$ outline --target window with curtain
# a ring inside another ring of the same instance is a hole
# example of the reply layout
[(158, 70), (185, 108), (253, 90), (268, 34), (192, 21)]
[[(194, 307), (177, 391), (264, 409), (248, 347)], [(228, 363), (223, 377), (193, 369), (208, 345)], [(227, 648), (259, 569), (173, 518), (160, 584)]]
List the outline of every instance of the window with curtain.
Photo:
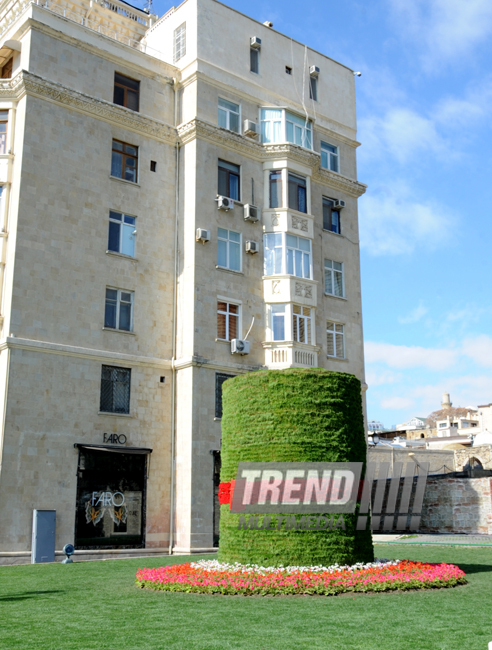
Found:
[(307, 279), (311, 279), (311, 240), (291, 235), (286, 233), (269, 233), (264, 236), (264, 275), (288, 274)]
[(218, 164), (218, 194), (239, 201), (240, 197), (239, 181), (240, 179), (240, 167), (236, 165), (223, 160), (219, 159)]
[(289, 142), (307, 148), (312, 149), (312, 125), (311, 121), (305, 118), (289, 112), (283, 109), (271, 108), (263, 108), (261, 111), (261, 135), (263, 143), (274, 143)]
[(221, 267), (236, 271), (241, 271), (241, 234), (227, 229), (218, 228), (218, 252), (217, 265)]
[(325, 293), (328, 294), (340, 297), (344, 297), (343, 278), (343, 263), (325, 259), (324, 263), (325, 283)]
[(323, 229), (334, 233), (341, 234), (341, 228), (340, 211), (335, 209), (334, 208), (334, 200), (324, 197), (323, 198)]
[(307, 214), (307, 197), (306, 180), (305, 178), (288, 172), (288, 207)]
[(218, 123), (220, 127), (238, 133), (240, 132), (240, 106), (225, 99), (219, 98), (218, 101)]
[(293, 305), (293, 338), (295, 342), (307, 344), (311, 344), (311, 309), (307, 307), (297, 305)]
[(222, 301), (218, 301), (217, 306), (217, 338), (221, 340), (231, 341), (233, 339), (238, 337), (240, 307), (239, 305)]
[(344, 341), (344, 325), (339, 323), (327, 322), (327, 357), (345, 358)]
[(339, 151), (338, 147), (325, 142), (321, 142), (320, 151), (321, 149), (321, 167), (339, 173)]
[(112, 152), (111, 175), (114, 177), (121, 178), (128, 181), (136, 183), (137, 179), (138, 151), (138, 147), (136, 147), (127, 143), (114, 139), (112, 142)]

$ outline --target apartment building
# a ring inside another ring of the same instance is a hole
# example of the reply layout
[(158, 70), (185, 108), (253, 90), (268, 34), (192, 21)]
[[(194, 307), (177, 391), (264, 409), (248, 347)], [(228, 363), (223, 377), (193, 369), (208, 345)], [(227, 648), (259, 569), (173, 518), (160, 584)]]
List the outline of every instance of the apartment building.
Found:
[(50, 0), (38, 3), (8, 0), (0, 4), (0, 158), (1, 218), (0, 452), (0, 562), (24, 561), (30, 554), (33, 510), (56, 510), (56, 549), (69, 542), (90, 554), (136, 548), (172, 550), (177, 553), (210, 549), (217, 543), (216, 487), (220, 457), (221, 384), (233, 375), (264, 368), (319, 367), (352, 373), (364, 381), (357, 200), (366, 187), (357, 181), (354, 73), (347, 67), (214, 0), (187, 0), (158, 18), (118, 0)]

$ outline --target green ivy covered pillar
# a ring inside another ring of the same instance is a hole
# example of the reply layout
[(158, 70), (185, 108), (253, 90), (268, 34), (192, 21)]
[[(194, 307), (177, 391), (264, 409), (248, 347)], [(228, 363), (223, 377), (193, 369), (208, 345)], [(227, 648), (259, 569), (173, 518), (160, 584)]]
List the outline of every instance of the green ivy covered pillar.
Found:
[[(238, 462), (363, 462), (365, 468), (366, 452), (360, 381), (354, 375), (314, 368), (262, 371), (241, 375), (226, 381), (223, 388), (222, 447), (221, 482), (226, 483), (236, 478)], [(345, 530), (340, 527), (330, 530), (264, 530), (238, 529), (240, 514), (230, 512), (230, 506), (225, 504), (221, 506), (220, 527), (219, 560), (225, 562), (253, 563), (265, 566), (353, 564), (357, 562), (371, 562), (374, 556), (370, 529), (356, 532), (356, 513), (343, 515)]]

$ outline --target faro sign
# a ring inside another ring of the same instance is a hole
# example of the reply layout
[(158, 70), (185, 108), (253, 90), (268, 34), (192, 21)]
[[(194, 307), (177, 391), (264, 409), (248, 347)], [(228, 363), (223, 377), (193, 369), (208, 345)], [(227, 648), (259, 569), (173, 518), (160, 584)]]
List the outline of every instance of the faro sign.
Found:
[(94, 491), (96, 492), (92, 492), (91, 502), (91, 506), (95, 507), (100, 506), (104, 507), (108, 506), (110, 507), (112, 506), (118, 508), (125, 504), (125, 499), (124, 494), (118, 491), (116, 492), (104, 491), (100, 492)]

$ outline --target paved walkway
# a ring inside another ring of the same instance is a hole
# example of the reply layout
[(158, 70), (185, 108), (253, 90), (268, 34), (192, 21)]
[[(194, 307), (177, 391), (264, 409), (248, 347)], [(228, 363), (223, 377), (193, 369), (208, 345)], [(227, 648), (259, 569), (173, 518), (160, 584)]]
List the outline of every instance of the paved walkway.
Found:
[(390, 535), (378, 534), (374, 534), (373, 538), (374, 544), (403, 544), (426, 545), (430, 544), (434, 545), (471, 546), (492, 547), (492, 535), (479, 535), (425, 534)]

